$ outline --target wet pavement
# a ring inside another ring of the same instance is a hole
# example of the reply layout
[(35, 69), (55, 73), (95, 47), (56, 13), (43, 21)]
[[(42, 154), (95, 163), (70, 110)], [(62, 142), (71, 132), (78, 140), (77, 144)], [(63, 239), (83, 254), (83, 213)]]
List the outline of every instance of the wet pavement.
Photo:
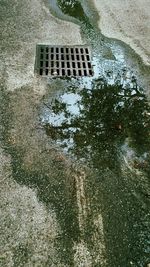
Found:
[[(80, 25), (83, 39), (91, 48), (95, 74), (93, 78), (65, 79), (56, 78), (47, 80), (45, 92), (41, 94), (33, 90), (32, 85), (25, 86), (13, 92), (8, 92), (5, 86), (5, 80), (1, 84), (1, 140), (5, 160), (2, 169), (6, 175), (6, 181), (3, 192), (4, 206), (2, 206), (3, 234), (2, 266), (86, 266), (143, 267), (150, 261), (149, 228), (149, 191), (150, 159), (149, 155), (150, 145), (150, 109), (146, 94), (149, 68), (143, 65), (137, 55), (123, 43), (103, 37), (96, 25), (98, 16), (93, 6), (77, 1), (59, 1), (51, 1), (50, 8), (51, 12), (59, 18), (72, 21)], [(95, 21), (91, 20), (95, 13)], [(17, 200), (12, 197), (17, 194)]]

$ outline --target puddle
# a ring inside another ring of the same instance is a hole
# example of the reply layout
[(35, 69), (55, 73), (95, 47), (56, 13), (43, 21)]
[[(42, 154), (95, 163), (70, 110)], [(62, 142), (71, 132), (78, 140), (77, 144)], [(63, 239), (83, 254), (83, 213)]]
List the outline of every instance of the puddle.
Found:
[(52, 100), (50, 96), (46, 96), (42, 110), (41, 117), (41, 123), (43, 124), (47, 134), (57, 144), (62, 148), (65, 153), (69, 153), (75, 159), (80, 161), (81, 159), (90, 164), (96, 165), (95, 168), (102, 168), (111, 166), (119, 168), (118, 161), (118, 151), (128, 137), (130, 145), (136, 152), (139, 157), (144, 153), (148, 154), (150, 142), (149, 139), (149, 130), (150, 120), (149, 115), (150, 109), (142, 89), (136, 85), (136, 79), (124, 82), (121, 77), (114, 83), (113, 78), (110, 77), (107, 82), (105, 78), (94, 79), (89, 83), (89, 87), (85, 86), (82, 82), (74, 85), (68, 84), (67, 88), (64, 91), (64, 84), (63, 79), (59, 85), (59, 89), (58, 96), (56, 96)]
[[(71, 154), (77, 159), (88, 157), (91, 161), (91, 157), (89, 154), (93, 153), (90, 142), (94, 140), (95, 145), (102, 142), (107, 143), (106, 147), (117, 147), (117, 142), (120, 146), (129, 135), (131, 140), (135, 139), (135, 149), (144, 145), (143, 150), (149, 147), (148, 135), (149, 115), (149, 108), (144, 91), (138, 83), (138, 77), (135, 70), (126, 65), (126, 49), (121, 43), (104, 37), (98, 28), (96, 23), (99, 17), (95, 11), (95, 19), (92, 19), (92, 14), (94, 14), (94, 8), (91, 3), (90, 6), (83, 1), (72, 0), (74, 1), (53, 0), (50, 4), (50, 8), (59, 18), (64, 19), (72, 20), (80, 25), (83, 38), (90, 46), (92, 50), (92, 63), (94, 71), (94, 76), (90, 78), (83, 78), (76, 80), (72, 79), (68, 79), (67, 85), (63, 80), (60, 80), (59, 87), (52, 80), (48, 80), (50, 84), (55, 84), (54, 87), (58, 95), (56, 98), (52, 94), (45, 96), (46, 107), (42, 107), (41, 122), (43, 123), (47, 133), (53, 140), (62, 147), (64, 152)], [(139, 123), (139, 117), (141, 118)]]
[[(86, 81), (82, 81), (82, 79), (65, 81), (60, 79), (53, 84), (56, 92), (49, 91), (43, 100), (40, 113), (40, 120), (50, 141), (60, 149), (68, 157), (81, 166), (82, 164), (88, 166), (91, 170), (95, 178), (91, 176), (87, 178), (86, 183), (88, 186), (88, 194), (91, 194), (94, 207), (103, 206), (102, 212), (104, 225), (104, 230), (108, 261), (113, 262), (117, 266), (125, 265), (122, 266), (130, 266), (131, 261), (133, 266), (142, 266), (148, 259), (149, 248), (148, 227), (148, 197), (149, 197), (147, 180), (150, 173), (150, 159), (149, 155), (150, 141), (149, 137), (150, 121), (150, 108), (143, 90), (137, 85), (136, 80), (125, 81), (120, 77), (114, 80), (110, 77), (106, 80), (104, 77)], [(118, 244), (117, 252), (120, 256), (114, 253)]]
[[(125, 45), (118, 41), (105, 38), (100, 32), (96, 25), (96, 22), (91, 20), (90, 13), (84, 1), (60, 1), (50, 4), (52, 10), (59, 18), (71, 20), (76, 23), (80, 24), (83, 38), (87, 44), (91, 46), (93, 59), (92, 64), (94, 68), (94, 77), (75, 80), (69, 78), (66, 85), (64, 80), (58, 79), (59, 87), (57, 81), (50, 80), (49, 83), (55, 87), (55, 93), (50, 92), (45, 96), (40, 113), (40, 121), (51, 141), (59, 147), (68, 156), (79, 163), (86, 165), (91, 168), (95, 176), (88, 181), (89, 190), (96, 201), (92, 200), (93, 205), (98, 207), (103, 198), (102, 211), (106, 249), (109, 264), (115, 266), (137, 266), (142, 267), (149, 259), (148, 253), (149, 249), (148, 226), (148, 186), (147, 182), (150, 172), (150, 159), (149, 155), (150, 143), (149, 135), (150, 121), (150, 109), (145, 94), (146, 89), (141, 87), (139, 80), (143, 72), (148, 73), (148, 69), (142, 65), (140, 67), (140, 61), (134, 52)], [(132, 58), (134, 69), (128, 64), (128, 58)], [(98, 196), (102, 194), (102, 198)], [(141, 176), (144, 176), (141, 181)]]

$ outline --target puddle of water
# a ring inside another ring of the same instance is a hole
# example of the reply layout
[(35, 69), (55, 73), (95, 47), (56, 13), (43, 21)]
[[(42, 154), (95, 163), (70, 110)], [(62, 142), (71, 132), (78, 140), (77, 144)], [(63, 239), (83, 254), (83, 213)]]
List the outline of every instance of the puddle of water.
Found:
[[(133, 262), (133, 266), (142, 266), (148, 260), (148, 240), (147, 231), (148, 227), (147, 206), (143, 209), (141, 193), (141, 181), (134, 181), (140, 178), (134, 173), (139, 172), (145, 177), (149, 177), (150, 169), (149, 170), (150, 163), (149, 152), (150, 142), (149, 138), (150, 120), (149, 114), (150, 108), (142, 89), (138, 87), (135, 81), (124, 83), (120, 77), (114, 82), (108, 79), (108, 81), (104, 78), (94, 79), (89, 83), (83, 85), (81, 79), (77, 81), (71, 81), (66, 85), (64, 80), (59, 80), (59, 91), (56, 84), (54, 95), (52, 99), (52, 92), (45, 97), (44, 104), (41, 109), (41, 121), (47, 134), (54, 143), (61, 147), (62, 151), (75, 161), (81, 164), (86, 164), (92, 169), (96, 176), (97, 181), (93, 181), (93, 177), (91, 177), (90, 186), (92, 193), (103, 195), (104, 199), (104, 231), (106, 230), (105, 242), (108, 238), (108, 248), (109, 246), (108, 258), (116, 264), (125, 264), (130, 267), (130, 262)], [(117, 233), (114, 227), (114, 221), (110, 227), (108, 219), (108, 212), (113, 220), (122, 220), (120, 227), (117, 223)], [(114, 255), (114, 246), (119, 243), (121, 248), (116, 250), (120, 252), (120, 257)], [(95, 206), (99, 205), (98, 201), (103, 201), (97, 196), (93, 196), (96, 201)], [(131, 247), (134, 252), (124, 251), (126, 246)], [(127, 165), (128, 172), (123, 170), (123, 161)], [(120, 235), (116, 239), (116, 235), (124, 230), (124, 234)], [(146, 190), (143, 202), (147, 202)], [(110, 230), (110, 239), (107, 236)], [(122, 235), (124, 239), (122, 244)]]
[(69, 0), (65, 1), (59, 0), (57, 2), (58, 6), (64, 14), (68, 15), (75, 18), (79, 20), (82, 20), (86, 18), (84, 12), (83, 8), (82, 7), (80, 2), (78, 1), (67, 1)]
[(68, 88), (61, 92), (53, 101), (49, 100), (42, 110), (41, 120), (46, 130), (47, 134), (63, 148), (65, 152), (71, 153), (77, 159), (83, 158), (87, 161), (91, 162), (96, 162), (96, 158), (99, 159), (97, 168), (99, 168), (102, 155), (106, 165), (110, 162), (117, 162), (117, 158), (114, 159), (114, 150), (117, 154), (118, 145), (120, 148), (124, 143), (126, 138), (129, 138), (131, 147), (140, 155), (143, 153), (148, 153), (149, 141), (149, 107), (146, 98), (141, 89), (137, 86), (136, 81), (132, 82), (119, 80), (114, 83), (114, 81), (111, 77), (107, 83), (105, 78), (94, 79), (90, 88), (80, 86), (76, 87), (68, 86)]
[[(81, 31), (83, 38), (92, 47), (92, 62), (94, 69), (94, 77), (89, 79), (85, 78), (76, 81), (68, 80), (67, 87), (62, 79), (62, 81), (58, 91), (57, 84), (55, 88), (58, 95), (52, 101), (52, 95), (47, 95), (44, 101), (47, 104), (42, 106), (40, 118), (47, 134), (54, 143), (61, 147), (62, 151), (79, 162), (89, 165), (96, 176), (96, 180), (89, 181), (91, 193), (95, 192), (93, 205), (98, 206), (102, 200), (99, 195), (103, 196), (104, 207), (102, 212), (104, 224), (104, 230), (108, 261), (113, 266), (137, 266), (142, 267), (148, 260), (148, 253), (149, 241), (147, 233), (148, 231), (148, 210), (146, 204), (140, 203), (147, 203), (147, 197), (142, 197), (142, 191), (147, 190), (147, 184), (145, 188), (141, 182), (135, 183), (141, 172), (146, 182), (146, 180), (150, 173), (150, 161), (149, 154), (150, 142), (149, 137), (150, 119), (149, 115), (150, 109), (143, 91), (137, 84), (136, 71), (139, 67), (140, 61), (133, 52), (120, 42), (115, 41), (104, 37), (96, 25), (87, 14), (84, 10), (85, 6), (84, 1), (64, 1), (58, 0), (56, 4), (57, 10), (52, 6), (55, 10), (58, 17), (66, 18), (63, 13), (69, 17), (75, 22), (81, 24)], [(133, 59), (135, 69), (131, 69), (127, 66), (128, 56)], [(123, 171), (124, 164), (128, 169)], [(146, 67), (143, 71), (147, 72)], [(144, 204), (145, 210), (142, 209)]]

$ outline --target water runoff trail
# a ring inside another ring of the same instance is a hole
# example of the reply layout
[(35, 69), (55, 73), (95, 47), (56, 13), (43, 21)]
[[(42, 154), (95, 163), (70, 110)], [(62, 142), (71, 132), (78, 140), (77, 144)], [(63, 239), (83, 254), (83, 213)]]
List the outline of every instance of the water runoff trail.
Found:
[[(150, 227), (149, 212), (149, 193), (150, 159), (149, 155), (150, 145), (150, 110), (145, 93), (147, 89), (141, 82), (142, 77), (146, 77), (150, 69), (144, 65), (134, 51), (120, 41), (105, 38), (101, 33), (97, 25), (98, 16), (91, 1), (73, 1), (54, 0), (49, 1), (51, 12), (59, 18), (71, 21), (80, 25), (83, 41), (90, 46), (92, 51), (92, 62), (94, 70), (94, 77), (90, 78), (68, 79), (55, 79), (49, 80), (50, 89), (44, 98), (40, 111), (40, 120), (51, 142), (58, 146), (67, 157), (71, 158), (79, 168), (79, 176), (74, 175), (75, 192), (77, 203), (78, 232), (72, 234), (72, 239), (76, 242), (73, 264), (77, 266), (101, 266), (126, 267), (130, 266), (143, 267), (150, 261), (149, 231)], [(70, 229), (72, 224), (68, 222)]]

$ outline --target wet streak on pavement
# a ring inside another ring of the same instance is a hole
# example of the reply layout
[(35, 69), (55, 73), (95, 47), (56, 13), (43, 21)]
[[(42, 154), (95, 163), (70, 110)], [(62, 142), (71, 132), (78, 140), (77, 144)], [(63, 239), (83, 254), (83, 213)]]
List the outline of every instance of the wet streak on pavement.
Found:
[[(46, 133), (60, 145), (66, 154), (68, 153), (84, 164), (88, 164), (93, 170), (93, 176), (87, 177), (86, 182), (86, 186), (93, 212), (102, 213), (104, 228), (104, 234), (106, 249), (106, 255), (108, 265), (115, 266), (142, 266), (149, 261), (149, 212), (148, 207), (149, 201), (148, 184), (148, 178), (150, 174), (150, 164), (149, 151), (150, 147), (149, 136), (150, 119), (149, 118), (149, 105), (144, 94), (144, 90), (137, 83), (138, 76), (134, 77), (134, 69), (130, 70), (130, 66), (126, 66), (127, 50), (118, 42), (109, 40), (103, 36), (84, 12), (84, 6), (78, 1), (65, 2), (61, 1), (57, 1), (59, 7), (64, 14), (76, 18), (81, 25), (82, 33), (86, 40), (88, 40), (93, 49), (93, 63), (95, 67), (97, 75), (90, 86), (81, 81), (78, 87), (70, 85), (65, 91), (62, 84), (62, 90), (54, 101), (47, 98), (43, 101), (48, 101), (49, 108), (45, 108), (41, 119), (45, 125)], [(87, 225), (87, 234), (86, 238), (89, 248), (92, 243), (92, 228)], [(128, 48), (129, 55), (135, 61), (136, 55)], [(74, 99), (73, 104), (69, 97)], [(139, 68), (135, 65), (135, 69)], [(98, 72), (101, 77), (99, 79)], [(121, 66), (121, 73), (119, 69)]]
[[(95, 266), (99, 267), (110, 266), (127, 266), (143, 267), (149, 260), (149, 239), (148, 180), (150, 172), (149, 165), (149, 106), (143, 90), (137, 83), (135, 75), (126, 65), (124, 54), (125, 49), (118, 43), (104, 38), (96, 27), (96, 23), (92, 22), (90, 14), (88, 18), (78, 1), (58, 1), (58, 5), (63, 12), (59, 12), (62, 17), (64, 13), (73, 15), (80, 25), (83, 35), (93, 48), (93, 62), (95, 66), (95, 79), (67, 80), (50, 80), (46, 93), (43, 98), (34, 92), (32, 86), (25, 86), (13, 92), (6, 92), (3, 82), (0, 93), (1, 101), (0, 109), (1, 127), (1, 139), (5, 152), (11, 155), (10, 165), (14, 182), (22, 188), (30, 188), (30, 193), (35, 190), (38, 201), (44, 205), (46, 211), (50, 216), (53, 210), (58, 226), (54, 237), (49, 231), (50, 227), (54, 231), (52, 222), (45, 228), (48, 218), (44, 217), (40, 229), (39, 224), (39, 217), (36, 221), (36, 214), (29, 216), (28, 231), (20, 231), (19, 224), (14, 225), (18, 230), (13, 232), (13, 219), (6, 221), (4, 239), (9, 250), (3, 253), (2, 262), (13, 262), (14, 266), (36, 265), (41, 266)], [(28, 205), (22, 216), (21, 204), (19, 201), (17, 217), (24, 226), (28, 212)], [(20, 234), (17, 240), (10, 238), (13, 233)], [(37, 211), (41, 215), (39, 205)], [(148, 71), (143, 65), (143, 71)]]

